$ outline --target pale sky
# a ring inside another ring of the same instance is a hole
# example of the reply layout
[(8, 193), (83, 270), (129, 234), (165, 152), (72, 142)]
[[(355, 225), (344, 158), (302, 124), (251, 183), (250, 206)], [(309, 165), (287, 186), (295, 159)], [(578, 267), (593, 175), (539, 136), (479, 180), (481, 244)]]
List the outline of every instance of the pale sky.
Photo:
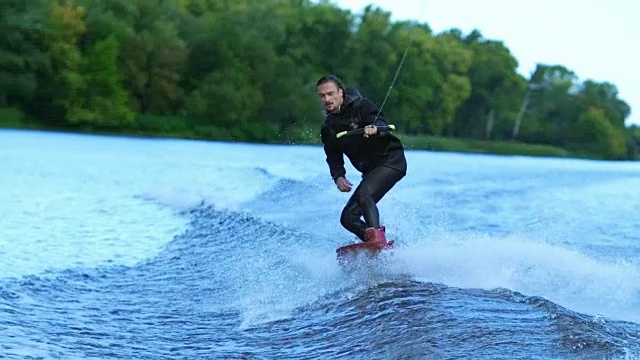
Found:
[(627, 124), (640, 124), (640, 48), (636, 37), (640, 36), (640, 6), (629, 0), (585, 0), (581, 1), (551, 0), (519, 1), (497, 0), (333, 0), (334, 4), (358, 14), (370, 3), (392, 13), (392, 21), (411, 19), (427, 23), (434, 32), (438, 33), (451, 28), (459, 28), (465, 35), (477, 28), (486, 39), (502, 41), (519, 63), (518, 72), (528, 78), (538, 62), (551, 65), (561, 65), (575, 72), (579, 81), (590, 80), (613, 83), (619, 91), (618, 97), (629, 104), (632, 113), (627, 119)]

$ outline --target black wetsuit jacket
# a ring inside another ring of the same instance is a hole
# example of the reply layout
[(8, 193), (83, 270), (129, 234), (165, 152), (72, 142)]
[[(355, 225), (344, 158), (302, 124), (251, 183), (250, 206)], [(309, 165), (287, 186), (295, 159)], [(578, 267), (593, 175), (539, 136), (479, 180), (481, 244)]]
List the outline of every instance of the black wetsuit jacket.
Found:
[(407, 166), (404, 154), (404, 149), (399, 139), (388, 131), (379, 131), (376, 135), (366, 138), (361, 135), (345, 136), (337, 139), (335, 135), (339, 132), (362, 128), (368, 125), (384, 126), (388, 125), (382, 113), (378, 114), (379, 110), (377, 106), (367, 99), (362, 97), (356, 88), (349, 88), (344, 90), (344, 100), (339, 112), (335, 114), (328, 114), (321, 128), (321, 137), (326, 155), (326, 160), (329, 166), (331, 177), (335, 180), (339, 177), (346, 175), (343, 154), (347, 156), (354, 167), (364, 175), (369, 171), (379, 166), (387, 166), (406, 174)]

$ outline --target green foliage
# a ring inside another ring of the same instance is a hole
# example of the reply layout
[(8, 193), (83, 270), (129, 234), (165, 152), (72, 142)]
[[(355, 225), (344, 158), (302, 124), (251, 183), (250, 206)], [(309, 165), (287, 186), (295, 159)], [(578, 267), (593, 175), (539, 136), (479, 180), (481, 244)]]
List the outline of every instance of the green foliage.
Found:
[[(559, 156), (581, 154), (608, 159), (637, 158), (640, 145), (637, 127), (624, 127), (631, 109), (619, 96), (615, 85), (588, 80), (580, 83), (575, 73), (562, 65), (540, 64), (528, 79), (517, 73), (518, 61), (501, 41), (486, 39), (477, 30), (465, 35), (457, 28), (435, 35), (427, 24), (404, 21), (393, 22), (390, 12), (371, 5), (356, 15), (327, 1), (287, 0), (4, 0), (0, 25), (0, 109), (8, 109), (38, 120), (36, 126), (224, 140), (317, 144), (323, 115), (314, 84), (320, 76), (331, 72), (342, 77), (348, 86), (356, 86), (364, 96), (384, 107), (384, 115), (396, 126), (411, 148)], [(1, 113), (3, 126), (20, 126), (25, 118)]]
[(0, 15), (0, 63), (0, 107), (9, 105), (22, 107), (33, 99), (36, 93), (38, 85), (38, 73), (46, 70), (49, 65), (49, 57), (43, 45), (43, 30), (47, 15), (46, 0), (3, 0)]
[(627, 142), (627, 158), (634, 160), (640, 160), (640, 127), (636, 125), (630, 127)]
[(83, 55), (78, 45), (78, 39), (87, 31), (84, 23), (85, 9), (80, 6), (76, 7), (68, 3), (61, 5), (55, 2), (50, 5), (50, 13), (46, 23), (47, 29), (44, 38), (50, 59), (51, 67), (46, 79), (51, 105), (56, 108), (55, 113), (70, 111), (70, 102), (74, 94), (82, 91), (82, 74), (80, 73), (83, 61)]
[(564, 149), (542, 144), (530, 144), (518, 142), (506, 141), (489, 141), (447, 137), (418, 135), (414, 136), (405, 136), (401, 139), (408, 149), (423, 149), (437, 151), (470, 152), (477, 153), (486, 153), (508, 155), (542, 156), (551, 157), (567, 157), (576, 155)]
[(0, 125), (6, 127), (17, 128), (25, 126), (25, 117), (23, 113), (19, 110), (15, 108), (11, 107), (0, 107)]
[(607, 113), (604, 109), (593, 107), (589, 107), (582, 112), (578, 118), (576, 132), (572, 135), (576, 138), (573, 142), (580, 148), (595, 154), (599, 154), (606, 159), (621, 159), (626, 157), (626, 141), (625, 134), (614, 126), (607, 117)]
[(526, 81), (516, 73), (517, 61), (502, 42), (486, 40), (478, 31), (474, 31), (464, 38), (459, 39), (472, 51), (472, 60), (468, 75), (471, 82), (471, 92), (462, 105), (457, 108), (456, 121), (449, 135), (480, 139), (506, 139), (511, 137), (517, 112), (526, 87)]
[(115, 37), (110, 37), (97, 43), (88, 51), (82, 65), (81, 74), (76, 90), (70, 95), (67, 115), (70, 123), (92, 128), (112, 128), (131, 127), (134, 121), (135, 114), (127, 105), (128, 99), (118, 73), (117, 60), (119, 45)]
[(431, 66), (439, 72), (432, 97), (426, 104), (427, 133), (438, 135), (444, 135), (445, 130), (453, 126), (456, 109), (467, 99), (471, 91), (471, 85), (468, 73), (472, 58), (472, 52), (466, 48), (452, 35), (445, 33), (434, 38), (434, 43), (429, 51), (433, 58)]
[(182, 132), (186, 132), (188, 129), (182, 118), (143, 114), (138, 114), (135, 119), (135, 128), (141, 132), (145, 133), (172, 134), (178, 134)]

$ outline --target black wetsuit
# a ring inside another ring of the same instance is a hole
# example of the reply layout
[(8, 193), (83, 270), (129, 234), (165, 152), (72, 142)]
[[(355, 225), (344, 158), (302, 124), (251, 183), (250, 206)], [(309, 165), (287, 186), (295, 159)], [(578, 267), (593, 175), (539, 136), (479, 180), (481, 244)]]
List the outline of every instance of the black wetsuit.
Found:
[[(345, 89), (344, 101), (339, 112), (335, 114), (328, 114), (321, 129), (321, 136), (331, 177), (335, 180), (346, 175), (343, 155), (347, 156), (353, 166), (362, 173), (362, 180), (343, 209), (340, 220), (342, 225), (348, 230), (363, 240), (365, 229), (369, 227), (380, 228), (378, 209), (376, 205), (389, 190), (401, 179), (406, 175), (407, 165), (402, 144), (398, 138), (388, 131), (379, 130), (377, 134), (366, 138), (361, 135), (347, 136), (336, 138), (338, 132), (361, 128), (370, 125), (383, 126), (388, 125), (382, 113), (378, 114), (379, 108), (369, 100), (362, 97), (355, 88)], [(363, 223), (361, 216), (365, 219)]]

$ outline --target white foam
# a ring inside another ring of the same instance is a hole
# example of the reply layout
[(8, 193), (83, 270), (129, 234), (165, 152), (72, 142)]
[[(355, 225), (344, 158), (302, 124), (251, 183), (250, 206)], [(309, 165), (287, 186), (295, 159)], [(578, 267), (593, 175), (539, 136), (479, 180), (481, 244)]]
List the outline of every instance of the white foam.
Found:
[(337, 290), (347, 285), (339, 280), (343, 275), (332, 253), (315, 250), (292, 250), (283, 263), (269, 271), (260, 271), (261, 264), (267, 264), (270, 260), (248, 259), (251, 263), (251, 273), (236, 273), (236, 281), (243, 284), (235, 304), (241, 312), (241, 320), (240, 329), (245, 329), (262, 324), (292, 317), (294, 312), (305, 306), (313, 303), (324, 296)]
[(406, 271), (421, 280), (465, 288), (481, 288), (486, 289), (505, 288), (533, 296), (540, 296), (576, 311), (640, 322), (640, 284), (636, 281), (640, 276), (640, 266), (629, 261), (598, 259), (574, 249), (515, 236), (501, 238), (467, 233), (452, 235), (433, 241), (424, 241), (396, 249), (398, 271)]

